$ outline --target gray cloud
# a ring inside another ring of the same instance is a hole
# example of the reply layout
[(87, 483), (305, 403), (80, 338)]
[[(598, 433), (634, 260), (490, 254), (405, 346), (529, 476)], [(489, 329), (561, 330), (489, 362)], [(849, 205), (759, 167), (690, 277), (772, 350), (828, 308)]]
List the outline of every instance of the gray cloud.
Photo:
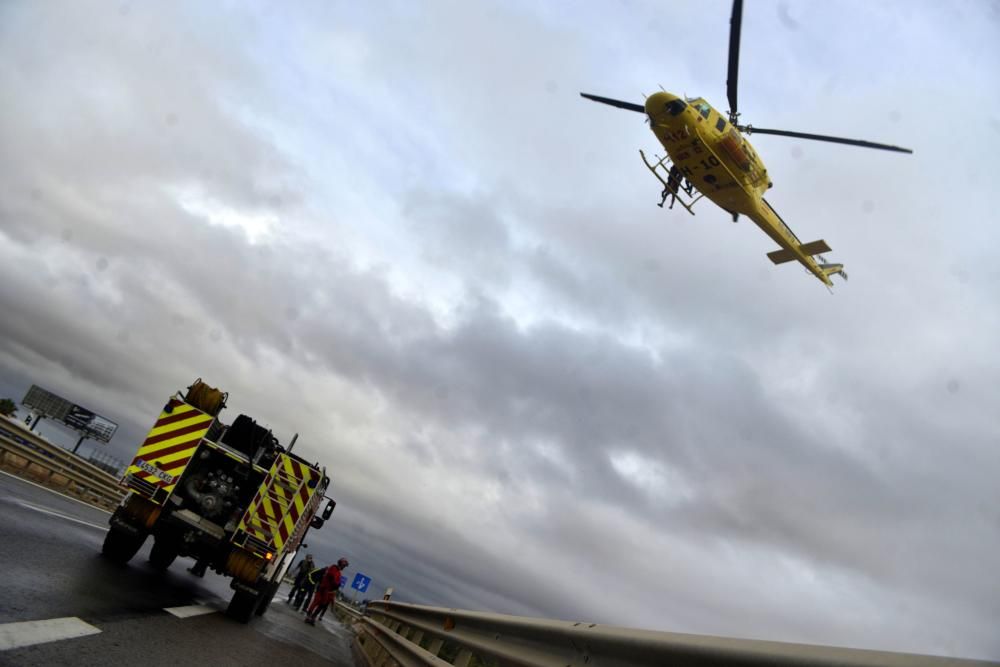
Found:
[[(198, 6), (109, 8), (11, 3), (0, 10), (0, 92), (13, 102), (0, 128), (0, 391), (17, 396), (34, 381), (123, 422), (111, 451), (127, 458), (166, 394), (200, 376), (232, 392), (230, 413), (249, 412), (329, 469), (338, 506), (334, 521), (310, 540), (322, 559), (346, 554), (357, 569), (419, 602), (685, 631), (974, 656), (1000, 656), (992, 629), (1000, 597), (989, 567), (1000, 541), (998, 433), (997, 273), (983, 250), (997, 240), (981, 174), (939, 167), (949, 156), (984, 165), (997, 146), (970, 129), (938, 132), (940, 110), (922, 96), (948, 69), (929, 65), (922, 76), (858, 79), (859, 54), (830, 59), (854, 38), (835, 39), (801, 63), (759, 36), (781, 5), (747, 20), (746, 104), (771, 125), (920, 144), (912, 161), (754, 137), (778, 181), (771, 200), (801, 235), (824, 235), (852, 270), (852, 282), (831, 297), (798, 271), (766, 263), (767, 239), (705, 207), (694, 217), (655, 209), (656, 184), (644, 174), (633, 148), (652, 145), (641, 119), (581, 103), (575, 89), (635, 97), (662, 73), (662, 59), (623, 37), (660, 33), (664, 52), (685, 53), (724, 33), (648, 6), (538, 16), (518, 7), (439, 5), (355, 17), (347, 6), (223, 14)], [(676, 86), (722, 91), (723, 50), (697, 64), (671, 60)], [(917, 33), (940, 19), (978, 45), (986, 28), (925, 6), (904, 18)], [(816, 42), (817, 10), (802, 9), (785, 35)], [(945, 33), (933, 57), (957, 64), (965, 57), (966, 43)], [(891, 63), (931, 58), (908, 43), (879, 56)], [(900, 11), (879, 10), (868, 17), (876, 30)], [(970, 92), (987, 109), (996, 95)], [(766, 61), (788, 76), (766, 76)]]

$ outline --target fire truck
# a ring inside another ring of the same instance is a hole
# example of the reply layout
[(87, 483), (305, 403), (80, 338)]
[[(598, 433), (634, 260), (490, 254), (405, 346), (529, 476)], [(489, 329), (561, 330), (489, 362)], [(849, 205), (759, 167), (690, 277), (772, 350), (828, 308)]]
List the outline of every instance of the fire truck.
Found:
[(265, 612), (310, 528), (319, 529), (330, 518), (336, 503), (325, 496), (330, 481), (324, 469), (292, 453), (295, 439), (285, 448), (270, 431), (242, 413), (228, 426), (219, 419), (229, 395), (198, 380), (183, 395), (179, 392), (169, 399), (119, 482), (128, 492), (112, 516), (102, 552), (110, 560), (124, 565), (136, 555), (148, 537), (154, 538), (149, 557), (152, 567), (165, 571), (178, 556), (196, 559), (191, 571), (200, 576), (209, 568), (231, 579), (232, 597), (226, 613), (244, 624)]

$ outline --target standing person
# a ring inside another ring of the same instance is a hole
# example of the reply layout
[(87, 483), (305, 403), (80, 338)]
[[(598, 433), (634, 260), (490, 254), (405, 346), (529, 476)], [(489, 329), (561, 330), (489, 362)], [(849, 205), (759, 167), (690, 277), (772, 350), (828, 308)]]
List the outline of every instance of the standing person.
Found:
[(314, 562), (311, 554), (308, 554), (293, 570), (294, 583), (286, 601), (290, 604), (294, 596), (303, 585), (310, 571), (314, 570)]
[(294, 610), (301, 610), (304, 614), (308, 607), (314, 591), (323, 578), (327, 569), (325, 566), (308, 571), (302, 586), (297, 593), (293, 605)]
[(349, 565), (347, 559), (342, 557), (336, 564), (328, 567), (320, 583), (309, 609), (305, 622), (314, 626), (316, 618), (320, 611), (334, 601), (336, 593), (339, 589), (342, 573)]

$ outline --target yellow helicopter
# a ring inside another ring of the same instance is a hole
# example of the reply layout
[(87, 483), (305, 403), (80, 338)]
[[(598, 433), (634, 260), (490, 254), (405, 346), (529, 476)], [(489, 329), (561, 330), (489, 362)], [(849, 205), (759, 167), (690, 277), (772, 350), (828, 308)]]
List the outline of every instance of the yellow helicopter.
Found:
[(859, 140), (790, 131), (758, 128), (738, 123), (737, 87), (742, 0), (734, 0), (730, 24), (727, 94), (730, 108), (726, 118), (701, 98), (684, 98), (664, 91), (651, 94), (643, 105), (582, 93), (582, 97), (623, 109), (645, 113), (654, 133), (668, 155), (651, 163), (640, 149), (640, 154), (647, 167), (663, 185), (660, 208), (670, 199), (670, 209), (677, 201), (693, 216), (692, 206), (704, 196), (731, 214), (735, 223), (740, 214), (747, 216), (781, 247), (767, 255), (774, 264), (797, 261), (828, 287), (832, 287), (831, 275), (848, 279), (841, 263), (828, 263), (822, 255), (831, 250), (824, 240), (802, 243), (762, 195), (773, 185), (764, 165), (746, 137), (754, 133), (830, 142), (912, 154), (911, 149)]

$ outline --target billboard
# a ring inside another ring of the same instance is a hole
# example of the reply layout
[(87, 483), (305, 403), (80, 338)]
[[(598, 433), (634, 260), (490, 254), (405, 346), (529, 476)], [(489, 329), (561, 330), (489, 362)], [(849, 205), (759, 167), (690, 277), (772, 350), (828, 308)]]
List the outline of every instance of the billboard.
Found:
[(21, 404), (46, 418), (61, 422), (67, 426), (76, 430), (86, 437), (107, 443), (111, 440), (118, 426), (116, 423), (87, 409), (75, 404), (36, 385), (31, 386)]

